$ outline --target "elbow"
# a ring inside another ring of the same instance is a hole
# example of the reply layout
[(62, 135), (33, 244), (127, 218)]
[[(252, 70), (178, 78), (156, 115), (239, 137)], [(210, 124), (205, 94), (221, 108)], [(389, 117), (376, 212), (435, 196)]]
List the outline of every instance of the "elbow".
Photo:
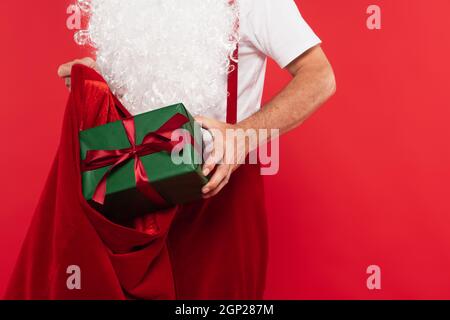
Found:
[(336, 93), (337, 89), (336, 78), (332, 67), (329, 65), (326, 69), (326, 71), (323, 80), (323, 92), (326, 100), (330, 99)]

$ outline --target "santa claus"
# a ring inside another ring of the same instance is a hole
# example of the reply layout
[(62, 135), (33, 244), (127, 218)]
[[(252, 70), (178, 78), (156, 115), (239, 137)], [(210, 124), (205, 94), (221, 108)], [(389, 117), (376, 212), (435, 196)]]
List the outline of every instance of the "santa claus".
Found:
[[(78, 59), (62, 65), (57, 72), (72, 90), (65, 121), (60, 149), (8, 290), (7, 298), (49, 299), (263, 299), (267, 261), (267, 231), (263, 184), (258, 164), (244, 164), (244, 160), (262, 141), (241, 140), (224, 132), (228, 130), (276, 130), (283, 134), (299, 126), (335, 92), (335, 82), (332, 68), (321, 48), (319, 39), (302, 17), (293, 0), (132, 0), (92, 0), (89, 28), (90, 43), (96, 48), (95, 58)], [(203, 166), (203, 173), (210, 176), (210, 181), (203, 189), (203, 200), (149, 215), (136, 220), (133, 226), (116, 225), (85, 204), (79, 190), (79, 167), (76, 163), (77, 133), (81, 126), (93, 126), (130, 114), (137, 114), (182, 101), (203, 126), (213, 131), (214, 151)], [(266, 105), (261, 104), (267, 57), (272, 58), (293, 76), (289, 84)], [(68, 267), (76, 265), (80, 273), (80, 288), (67, 287)], [(77, 96), (81, 87), (93, 97), (88, 107), (79, 103)], [(116, 97), (96, 98), (109, 87)], [(106, 81), (108, 86), (91, 86)]]

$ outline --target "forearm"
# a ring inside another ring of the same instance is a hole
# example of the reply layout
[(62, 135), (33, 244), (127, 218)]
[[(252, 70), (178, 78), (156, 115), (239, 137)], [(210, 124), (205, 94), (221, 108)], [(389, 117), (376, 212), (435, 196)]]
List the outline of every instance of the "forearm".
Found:
[(295, 73), (294, 77), (287, 86), (258, 112), (237, 125), (245, 130), (250, 129), (266, 129), (269, 135), (272, 129), (278, 129), (280, 134), (285, 133), (295, 128), (301, 124), (335, 93), (335, 83), (334, 74), (330, 65), (327, 60), (321, 60), (317, 61), (312, 61), (293, 70), (291, 73)]

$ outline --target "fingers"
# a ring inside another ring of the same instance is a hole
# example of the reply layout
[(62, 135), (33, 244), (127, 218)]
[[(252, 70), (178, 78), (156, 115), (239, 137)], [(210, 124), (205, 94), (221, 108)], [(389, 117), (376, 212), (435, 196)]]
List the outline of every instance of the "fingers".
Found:
[(64, 78), (70, 76), (72, 65), (73, 65), (71, 61), (70, 63), (62, 64), (64, 65), (59, 66), (58, 71), (58, 75), (60, 78)]
[(219, 161), (216, 160), (213, 154), (211, 154), (207, 159), (203, 165), (202, 171), (203, 173), (203, 175), (208, 176), (214, 169), (216, 165)]
[(196, 122), (198, 122), (203, 128), (210, 129), (216, 128), (220, 126), (220, 122), (216, 120), (213, 119), (200, 116), (196, 116), (198, 117), (195, 117)]
[[(216, 195), (228, 184), (232, 170), (231, 162), (224, 161), (227, 157), (225, 142), (225, 137), (224, 133), (227, 126), (221, 122), (214, 119), (199, 116), (194, 119), (203, 126), (201, 127), (208, 129), (211, 133), (213, 137), (213, 150), (210, 156), (205, 162), (203, 166), (203, 173), (206, 175), (210, 174), (216, 166), (218, 167), (212, 176), (209, 182), (202, 190), (205, 199)], [(227, 156), (233, 156), (231, 154)]]
[(215, 196), (220, 192), (221, 192), (224, 187), (228, 184), (229, 180), (230, 179), (224, 179), (219, 185), (218, 187), (207, 194), (206, 193), (203, 197), (204, 199), (208, 199), (213, 197)]
[(217, 169), (206, 186), (202, 189), (205, 198), (208, 198), (213, 196), (220, 192), (220, 191), (228, 182), (230, 178), (231, 172), (231, 166), (223, 164), (217, 167)]
[(58, 76), (61, 78), (66, 78), (70, 76), (71, 74), (72, 66), (75, 64), (80, 64), (85, 65), (85, 66), (94, 68), (95, 66), (95, 62), (92, 58), (88, 57), (85, 57), (87, 58), (73, 60), (73, 61), (63, 64), (58, 68)]
[(218, 132), (214, 131), (210, 133), (212, 133), (213, 141), (213, 149), (211, 153), (203, 165), (203, 173), (205, 176), (209, 175), (213, 171), (217, 164), (222, 163), (223, 163), (223, 159), (225, 150), (224, 147), (224, 143), (222, 135), (219, 135)]
[(221, 161), (223, 154), (223, 137), (216, 137), (216, 131), (210, 129), (216, 128), (220, 125), (219, 121), (199, 116), (194, 119), (204, 128), (209, 129), (212, 135), (213, 141), (213, 149), (211, 153), (204, 163), (203, 166), (203, 173), (206, 177), (213, 171), (216, 165)]
[(71, 79), (70, 77), (66, 77), (65, 79), (64, 77), (65, 85), (70, 91), (71, 87)]

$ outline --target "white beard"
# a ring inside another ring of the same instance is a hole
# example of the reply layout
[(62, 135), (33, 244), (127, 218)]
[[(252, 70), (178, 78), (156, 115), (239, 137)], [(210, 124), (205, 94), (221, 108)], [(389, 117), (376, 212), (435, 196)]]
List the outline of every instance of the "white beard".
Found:
[(229, 58), (236, 47), (237, 39), (234, 29), (238, 11), (235, 5), (229, 6), (229, 0), (91, 0), (92, 8), (89, 26), (90, 37), (97, 52), (97, 63), (99, 69), (114, 93), (120, 97), (125, 106), (133, 115), (182, 102), (193, 115), (201, 115), (221, 104), (226, 98), (226, 75), (229, 70)]

